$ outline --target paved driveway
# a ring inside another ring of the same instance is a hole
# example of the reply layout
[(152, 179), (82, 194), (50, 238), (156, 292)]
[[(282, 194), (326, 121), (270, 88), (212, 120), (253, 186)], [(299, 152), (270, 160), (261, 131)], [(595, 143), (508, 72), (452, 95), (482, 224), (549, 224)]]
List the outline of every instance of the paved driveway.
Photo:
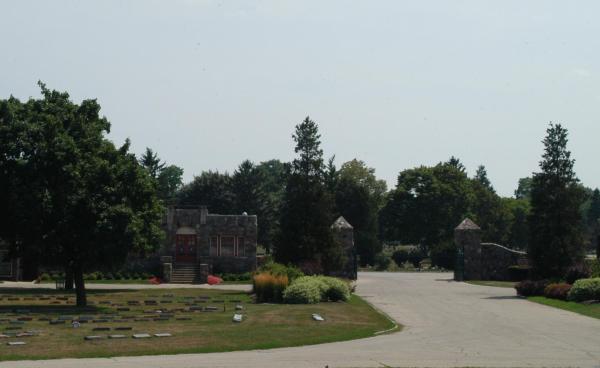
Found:
[(53, 367), (60, 368), (83, 367), (89, 368), (104, 367), (178, 367), (265, 367), (269, 368), (318, 367), (449, 367), (479, 366), (486, 367), (571, 367), (575, 366), (600, 368), (600, 320), (590, 318), (540, 305), (516, 298), (512, 289), (487, 287), (451, 282), (449, 274), (386, 273), (364, 273), (359, 275), (358, 293), (406, 327), (402, 332), (360, 340), (311, 346), (260, 351), (162, 356), (32, 362), (12, 362), (0, 364), (3, 367)]

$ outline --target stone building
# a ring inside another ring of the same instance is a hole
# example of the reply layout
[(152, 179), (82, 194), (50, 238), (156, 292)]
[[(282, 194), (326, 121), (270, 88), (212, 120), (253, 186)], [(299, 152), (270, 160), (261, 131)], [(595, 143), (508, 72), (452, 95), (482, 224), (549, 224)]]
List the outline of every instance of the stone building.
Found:
[(208, 273), (240, 273), (254, 271), (256, 267), (257, 233), (257, 217), (253, 215), (225, 215), (209, 214), (206, 206), (170, 206), (166, 213), (164, 226), (166, 234), (166, 240), (161, 252), (165, 281), (181, 283), (203, 283)]
[(336, 276), (345, 277), (353, 280), (357, 280), (357, 264), (356, 251), (354, 246), (353, 227), (342, 215), (331, 225), (335, 240), (339, 242), (342, 246), (346, 260), (344, 265), (340, 271), (332, 273)]

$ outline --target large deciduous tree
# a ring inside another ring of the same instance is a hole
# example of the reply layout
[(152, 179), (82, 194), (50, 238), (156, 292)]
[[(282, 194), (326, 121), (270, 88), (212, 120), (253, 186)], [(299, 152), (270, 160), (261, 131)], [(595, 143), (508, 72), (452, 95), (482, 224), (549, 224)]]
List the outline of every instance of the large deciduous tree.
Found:
[(231, 176), (227, 173), (222, 174), (217, 171), (203, 171), (200, 176), (195, 176), (192, 182), (183, 186), (177, 195), (177, 202), (181, 205), (204, 205), (208, 206), (209, 211), (213, 213), (226, 214), (233, 214), (235, 211), (235, 196), (232, 189), (232, 181)]
[(295, 151), (298, 156), (291, 164), (285, 191), (282, 202), (280, 222), (280, 232), (275, 252), (276, 259), (281, 262), (300, 264), (307, 261), (315, 261), (319, 263), (325, 272), (335, 269), (342, 264), (343, 259), (340, 245), (335, 242), (330, 227), (333, 221), (332, 210), (333, 202), (325, 183), (323, 152), (320, 146), (320, 137), (317, 124), (308, 117), (304, 121), (296, 126), (293, 138), (296, 143)]
[(568, 131), (561, 124), (551, 124), (547, 130), (547, 135), (543, 141), (545, 148), (540, 167), (541, 171), (534, 174), (531, 189), (531, 212), (529, 217), (530, 235), (528, 254), (531, 260), (535, 275), (539, 277), (561, 277), (569, 266), (580, 259), (583, 254), (583, 244), (580, 208), (584, 199), (584, 195), (574, 171), (574, 160), (567, 148), (568, 138)]
[(403, 171), (399, 175), (396, 188), (390, 194), (387, 202), (380, 215), (384, 238), (390, 240), (399, 240), (403, 243), (420, 245), (426, 251), (433, 247), (440, 246), (449, 247), (452, 241), (454, 229), (468, 213), (472, 199), (470, 181), (458, 159), (454, 159), (445, 163), (441, 163), (433, 167), (420, 167)]
[[(42, 265), (61, 266), (74, 275), (78, 306), (86, 306), (86, 296), (83, 272), (117, 264), (133, 251), (145, 252), (158, 246), (163, 235), (160, 224), (163, 209), (156, 195), (152, 180), (129, 150), (129, 141), (118, 149), (104, 137), (110, 130), (110, 123), (99, 115), (100, 107), (95, 100), (85, 100), (79, 105), (70, 101), (68, 94), (49, 90), (40, 82), (43, 98), (38, 100), (32, 99), (25, 103), (13, 98), (0, 102), (0, 141), (8, 146), (0, 157), (2, 181), (8, 191), (9, 214), (14, 216), (15, 228), (9, 231), (4, 227), (1, 236), (7, 235), (14, 254), (24, 256), (36, 255)], [(13, 198), (13, 194), (24, 194), (23, 198)]]
[(362, 265), (374, 264), (375, 255), (381, 251), (382, 247), (378, 237), (378, 213), (383, 203), (387, 189), (385, 181), (376, 179), (374, 169), (369, 167), (362, 161), (355, 159), (343, 164), (337, 174), (338, 178), (335, 190), (335, 201), (337, 213), (345, 217), (354, 228), (354, 237), (356, 249)]

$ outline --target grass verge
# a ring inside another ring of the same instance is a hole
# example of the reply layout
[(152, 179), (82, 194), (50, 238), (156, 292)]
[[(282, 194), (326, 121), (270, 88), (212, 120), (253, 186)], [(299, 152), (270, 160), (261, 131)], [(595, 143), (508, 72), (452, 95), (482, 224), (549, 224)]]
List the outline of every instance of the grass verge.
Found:
[[(46, 290), (18, 290), (0, 289), (0, 333), (15, 333), (34, 330), (39, 332), (39, 336), (3, 338), (0, 347), (0, 361), (10, 360), (103, 357), (214, 352), (275, 348), (306, 345), (349, 340), (374, 336), (378, 332), (394, 328), (394, 323), (355, 294), (347, 303), (321, 303), (314, 305), (253, 304), (250, 296), (245, 292), (201, 289), (137, 290), (91, 290), (87, 298), (94, 303), (84, 310), (77, 309), (73, 304), (75, 295), (62, 291)], [(112, 315), (108, 322), (88, 322), (74, 329), (69, 322), (63, 325), (50, 325), (44, 318), (55, 319), (62, 315), (80, 316), (90, 315), (99, 320)], [(129, 338), (117, 340), (105, 339), (95, 341), (83, 341), (86, 335), (126, 334)], [(153, 333), (170, 332), (173, 337), (143, 339), (139, 340), (130, 338), (133, 333)], [(236, 305), (243, 305), (243, 323), (232, 323)], [(159, 309), (167, 310), (173, 316), (167, 320), (154, 320)], [(20, 317), (29, 317), (33, 320), (17, 325), (9, 323)], [(6, 346), (7, 341), (26, 341), (26, 346)], [(216, 306), (218, 311), (206, 312), (194, 310), (206, 306)], [(310, 316), (316, 312), (325, 318), (325, 322), (315, 322)], [(132, 331), (116, 332), (115, 327), (132, 327)], [(158, 306), (144, 305), (144, 300), (157, 300)], [(92, 330), (96, 327), (110, 327), (110, 332)], [(140, 306), (130, 306), (128, 301), (141, 301)], [(130, 308), (118, 312), (117, 308)], [(9, 327), (22, 327), (15, 331)]]
[(590, 317), (600, 319), (600, 304), (592, 304), (588, 305), (580, 303), (573, 302), (547, 298), (542, 296), (535, 296), (526, 298), (529, 300), (541, 304), (557, 308), (584, 315)]
[(464, 282), (475, 285), (484, 286), (500, 287), (507, 288), (514, 288), (516, 282), (508, 281), (497, 281), (477, 280), (472, 280)]

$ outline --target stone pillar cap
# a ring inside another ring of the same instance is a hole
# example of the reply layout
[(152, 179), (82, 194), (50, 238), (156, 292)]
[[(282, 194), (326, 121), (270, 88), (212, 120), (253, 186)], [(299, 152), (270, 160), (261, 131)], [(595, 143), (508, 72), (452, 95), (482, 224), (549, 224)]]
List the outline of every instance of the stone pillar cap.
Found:
[(481, 230), (481, 228), (470, 219), (468, 218), (464, 219), (455, 229), (456, 230)]

